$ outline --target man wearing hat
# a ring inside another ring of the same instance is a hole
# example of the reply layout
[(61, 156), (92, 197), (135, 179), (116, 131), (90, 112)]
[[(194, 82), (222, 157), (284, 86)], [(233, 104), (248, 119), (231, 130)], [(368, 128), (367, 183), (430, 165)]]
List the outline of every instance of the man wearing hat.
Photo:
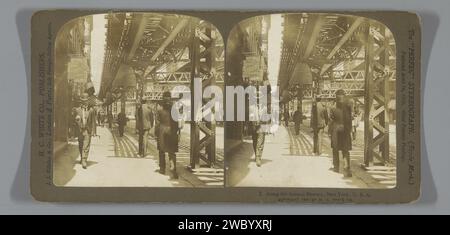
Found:
[(75, 114), (75, 120), (78, 131), (77, 130), (78, 136), (79, 150), (81, 158), (81, 164), (84, 169), (88, 168), (87, 167), (87, 158), (88, 158), (92, 134), (96, 124), (95, 123), (96, 121), (95, 116), (94, 103), (89, 101), (89, 96), (87, 93), (83, 93), (80, 99), (81, 103), (81, 107), (76, 109)]
[[(261, 120), (262, 116), (261, 114), (265, 111), (267, 111), (267, 107), (265, 107), (257, 102), (256, 104), (250, 104), (249, 109), (249, 128), (252, 138), (253, 149), (255, 154), (255, 160), (257, 167), (261, 167), (262, 163), (262, 157), (264, 149), (266, 131), (262, 126), (269, 123), (265, 123)], [(261, 91), (257, 91), (255, 94), (255, 100), (257, 101), (261, 99), (262, 95)]]
[(155, 136), (157, 140), (157, 146), (159, 153), (159, 173), (165, 174), (166, 165), (165, 154), (167, 152), (169, 156), (169, 160), (171, 175), (171, 179), (177, 179), (178, 175), (176, 169), (176, 152), (178, 152), (179, 130), (179, 126), (177, 121), (172, 118), (171, 114), (172, 104), (171, 97), (171, 93), (167, 91), (163, 93), (163, 98), (157, 111), (155, 127)]
[[(259, 121), (250, 121), (249, 124), (249, 128), (252, 136), (252, 140), (253, 148), (255, 155), (255, 160), (257, 167), (260, 167), (262, 163), (262, 156), (264, 148), (265, 137), (265, 133), (262, 127), (262, 123), (258, 120)], [(258, 107), (253, 107), (251, 112), (259, 112)]]
[(349, 152), (352, 148), (352, 141), (351, 137), (352, 125), (352, 109), (349, 103), (346, 99), (344, 90), (341, 89), (336, 92), (335, 106), (330, 109), (330, 116), (329, 133), (331, 137), (331, 146), (333, 154), (333, 169), (335, 172), (339, 172), (339, 151), (341, 151), (344, 159), (344, 177), (351, 177), (352, 175), (350, 167), (350, 156)]
[(122, 111), (118, 114), (117, 118), (117, 122), (118, 126), (119, 134), (120, 137), (123, 137), (124, 135), (125, 126), (127, 125), (128, 119), (123, 111)]
[(297, 109), (294, 113), (293, 118), (295, 126), (295, 134), (298, 135), (300, 134), (300, 127), (302, 123), (303, 119), (303, 114), (301, 109), (297, 108)]

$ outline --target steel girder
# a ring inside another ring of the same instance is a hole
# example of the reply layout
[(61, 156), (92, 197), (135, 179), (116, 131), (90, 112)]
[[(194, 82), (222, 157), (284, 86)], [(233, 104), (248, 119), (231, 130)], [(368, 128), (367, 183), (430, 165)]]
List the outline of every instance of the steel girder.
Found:
[[(153, 74), (152, 75), (145, 78), (150, 82), (155, 82), (163, 84), (167, 83), (184, 84), (189, 84), (191, 80), (191, 76), (190, 78), (191, 73), (189, 72), (158, 72)], [(223, 73), (215, 73), (208, 75), (204, 74), (200, 74), (199, 77), (201, 77), (203, 81), (204, 80), (210, 78), (208, 77), (214, 76), (216, 83), (222, 84), (224, 81), (224, 77)]]
[(365, 32), (366, 36), (365, 49), (365, 92), (364, 103), (365, 101), (364, 130), (365, 145), (364, 154), (364, 165), (368, 166), (373, 163), (375, 158), (383, 165), (389, 162), (389, 127), (387, 107), (389, 102), (389, 80), (395, 76), (389, 65), (389, 59), (390, 51), (394, 51), (390, 47), (386, 27), (366, 20), (366, 25)]

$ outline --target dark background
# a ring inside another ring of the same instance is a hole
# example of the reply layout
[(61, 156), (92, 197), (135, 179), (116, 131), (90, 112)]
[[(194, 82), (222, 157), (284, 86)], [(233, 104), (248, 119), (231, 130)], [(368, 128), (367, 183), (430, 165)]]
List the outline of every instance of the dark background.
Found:
[[(215, 214), (219, 213), (232, 214), (364, 214), (369, 213), (386, 214), (450, 213), (450, 140), (450, 126), (448, 122), (450, 118), (449, 96), (450, 92), (449, 62), (450, 50), (450, 2), (443, 0), (343, 0), (339, 1), (329, 0), (295, 0), (179, 0), (175, 1), (165, 0), (122, 1), (114, 0), (98, 0), (94, 2), (89, 0), (65, 1), (37, 0), (2, 1), (0, 20), (2, 32), (0, 43), (1, 50), (0, 99), (2, 110), (0, 118), (0, 214), (110, 214), (114, 213), (135, 214)], [(30, 20), (34, 11), (46, 9), (66, 9), (132, 9), (141, 10), (174, 9), (197, 10), (315, 10), (404, 10), (418, 13), (421, 17), (423, 26), (422, 63), (422, 193), (421, 199), (414, 204), (396, 205), (280, 205), (270, 204), (266, 205), (252, 204), (248, 205), (230, 204), (56, 204), (35, 202), (29, 193), (30, 125)]]

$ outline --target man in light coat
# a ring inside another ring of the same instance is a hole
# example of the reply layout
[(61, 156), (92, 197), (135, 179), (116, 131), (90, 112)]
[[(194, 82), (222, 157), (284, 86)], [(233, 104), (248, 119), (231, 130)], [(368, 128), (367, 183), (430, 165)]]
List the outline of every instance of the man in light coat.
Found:
[(317, 97), (315, 101), (314, 101), (312, 105), (311, 116), (311, 127), (313, 130), (313, 152), (317, 155), (321, 155), (322, 153), (322, 138), (325, 127), (328, 125), (328, 113), (327, 109), (323, 103), (321, 102), (321, 98)]
[(84, 93), (80, 99), (81, 101), (81, 107), (76, 109), (75, 120), (78, 131), (77, 130), (78, 136), (79, 150), (81, 158), (81, 164), (84, 169), (88, 168), (87, 167), (87, 161), (89, 154), (90, 148), (91, 138), (94, 133), (96, 127), (95, 108), (94, 110), (95, 103), (91, 102), (87, 93)]

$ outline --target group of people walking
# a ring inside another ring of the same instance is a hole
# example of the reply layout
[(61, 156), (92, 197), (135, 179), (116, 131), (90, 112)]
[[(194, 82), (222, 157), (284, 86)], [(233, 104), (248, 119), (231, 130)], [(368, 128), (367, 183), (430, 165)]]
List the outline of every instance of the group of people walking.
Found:
[[(329, 107), (318, 97), (313, 100), (311, 108), (311, 116), (310, 125), (313, 135), (313, 153), (316, 155), (322, 155), (323, 137), (328, 126), (328, 134), (331, 143), (330, 145), (333, 158), (332, 159), (333, 165), (331, 169), (336, 172), (340, 172), (340, 152), (344, 161), (343, 174), (346, 177), (352, 177), (350, 157), (350, 151), (352, 148), (352, 141), (356, 139), (357, 128), (361, 119), (358, 105), (352, 100), (347, 98), (344, 90), (337, 90), (335, 94), (336, 96), (333, 106)], [(252, 123), (249, 124), (252, 128), (253, 146), (255, 154), (255, 158), (257, 166), (261, 166), (261, 159), (264, 147), (264, 133), (258, 132), (259, 128)], [(296, 110), (292, 116), (293, 116), (295, 134), (299, 136), (301, 124), (305, 118), (300, 110)], [(290, 118), (289, 112), (284, 112), (284, 118), (285, 126), (288, 127)]]
[(154, 135), (157, 145), (159, 160), (159, 169), (156, 171), (161, 174), (166, 174), (166, 154), (168, 155), (169, 161), (169, 170), (171, 179), (178, 179), (178, 175), (176, 165), (176, 154), (178, 151), (179, 138), (181, 129), (182, 128), (177, 121), (172, 118), (171, 114), (172, 104), (170, 92), (164, 92), (162, 99), (158, 104), (157, 107), (149, 105), (146, 100), (142, 99), (137, 108), (135, 116), (136, 118), (136, 131), (139, 137), (139, 141), (138, 155), (145, 158), (149, 153), (148, 148), (150, 135)]
[(330, 138), (333, 160), (333, 166), (331, 169), (336, 172), (339, 172), (340, 166), (340, 160), (339, 155), (341, 151), (344, 162), (344, 176), (348, 177), (352, 177), (350, 158), (350, 151), (352, 148), (352, 142), (356, 137), (356, 129), (359, 124), (360, 118), (360, 113), (357, 105), (346, 97), (344, 90), (337, 90), (335, 94), (336, 97), (333, 105), (329, 108), (324, 104), (318, 96), (312, 103), (311, 116), (311, 126), (313, 134), (313, 153), (317, 155), (322, 155), (323, 138), (326, 127), (328, 127), (328, 135)]
[[(156, 171), (164, 175), (166, 172), (166, 152), (169, 158), (169, 169), (171, 179), (178, 179), (176, 167), (176, 152), (178, 152), (178, 146), (180, 131), (181, 127), (178, 122), (172, 119), (171, 114), (172, 103), (170, 92), (165, 92), (161, 101), (155, 106), (148, 103), (145, 99), (141, 99), (136, 108), (136, 132), (138, 135), (138, 156), (145, 157), (149, 154), (149, 139), (153, 134), (156, 140), (159, 158), (159, 169)], [(93, 85), (88, 83), (85, 91), (80, 98), (80, 106), (72, 110), (72, 117), (73, 123), (71, 126), (71, 131), (77, 138), (82, 168), (87, 170), (88, 164), (88, 160), (92, 137), (97, 135), (97, 125), (103, 125), (103, 121), (100, 116), (102, 108), (98, 108), (97, 99), (94, 94)], [(123, 138), (128, 119), (124, 111), (117, 114), (117, 123), (119, 136)]]

